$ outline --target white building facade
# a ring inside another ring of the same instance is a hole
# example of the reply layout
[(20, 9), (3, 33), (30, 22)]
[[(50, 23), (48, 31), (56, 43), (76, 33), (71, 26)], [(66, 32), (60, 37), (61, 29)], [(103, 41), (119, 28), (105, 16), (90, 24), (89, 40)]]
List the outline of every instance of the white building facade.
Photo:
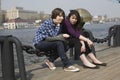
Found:
[(3, 23), (4, 29), (17, 29), (26, 28), (30, 28), (34, 27), (34, 21), (30, 21), (21, 19), (19, 18), (15, 18), (17, 19), (12, 19), (7, 21), (9, 22)]
[(6, 11), (6, 19), (10, 20), (11, 19), (21, 18), (22, 19), (36, 19), (38, 17), (38, 13), (35, 11), (25, 10), (21, 7), (12, 7), (11, 9)]

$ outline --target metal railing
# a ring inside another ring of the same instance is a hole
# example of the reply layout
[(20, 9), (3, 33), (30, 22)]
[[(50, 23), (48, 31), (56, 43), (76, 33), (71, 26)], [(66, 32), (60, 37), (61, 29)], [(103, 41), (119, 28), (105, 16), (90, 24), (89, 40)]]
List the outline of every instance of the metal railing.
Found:
[(14, 57), (13, 44), (15, 44), (17, 54), (17, 58), (18, 62), (19, 70), (21, 80), (27, 80), (26, 75), (25, 66), (24, 62), (24, 58), (23, 54), (22, 45), (18, 38), (14, 37), (10, 35), (6, 36), (0, 36), (0, 40), (1, 50), (1, 57), (2, 71), (2, 79), (5, 80), (16, 80), (15, 75), (14, 61)]
[[(108, 42), (108, 46), (112, 46), (115, 47), (120, 46), (120, 25), (115, 25), (111, 27), (110, 27), (108, 31), (108, 35), (106, 37), (99, 39), (94, 37), (91, 31), (86, 29), (83, 30), (83, 35), (93, 41), (93, 42), (100, 43)], [(95, 52), (96, 53), (94, 46), (91, 46), (92, 53), (93, 52), (96, 56)], [(73, 59), (78, 60), (79, 59), (78, 55), (75, 54), (74, 56), (75, 58)], [(69, 55), (73, 56), (73, 51), (74, 53), (73, 48), (70, 53), (72, 53)], [(113, 40), (113, 41), (112, 42), (112, 40)]]

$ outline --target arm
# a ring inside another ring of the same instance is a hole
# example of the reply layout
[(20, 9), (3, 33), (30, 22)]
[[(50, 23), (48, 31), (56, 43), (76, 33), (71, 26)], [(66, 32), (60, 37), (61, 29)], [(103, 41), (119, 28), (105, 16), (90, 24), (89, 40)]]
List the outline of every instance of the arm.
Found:
[(73, 36), (75, 36), (75, 37), (80, 39), (81, 40), (86, 41), (89, 45), (93, 45), (93, 42), (79, 33), (74, 30), (71, 25), (69, 21), (66, 19), (65, 22), (68, 32)]
[(87, 42), (89, 46), (93, 45), (93, 42), (89, 39), (81, 35), (80, 34), (79, 39), (80, 39)]
[(85, 45), (84, 41), (81, 40), (80, 43), (81, 41), (82, 46), (86, 46)]
[(49, 41), (63, 41), (67, 43), (69, 42), (65, 39), (70, 37), (68, 36), (70, 35), (64, 34), (59, 34), (59, 35), (52, 37), (48, 37), (44, 40)]
[(48, 37), (44, 40), (49, 41), (54, 41), (59, 40), (64, 41), (65, 40), (62, 34), (60, 34), (60, 35), (52, 37)]
[(77, 38), (79, 38), (80, 34), (80, 32), (76, 32), (73, 28), (69, 21), (66, 19), (65, 22), (66, 27), (68, 31), (70, 34), (71, 35)]
[(80, 40), (82, 41), (80, 41), (82, 45), (81, 48), (81, 52), (85, 52), (86, 50), (84, 41)]
[(77, 31), (75, 31), (72, 27), (72, 26), (68, 20), (66, 18), (65, 23), (66, 27), (69, 33), (73, 36), (80, 39), (81, 40), (86, 41), (89, 45), (93, 45), (93, 42), (87, 38), (83, 36)]

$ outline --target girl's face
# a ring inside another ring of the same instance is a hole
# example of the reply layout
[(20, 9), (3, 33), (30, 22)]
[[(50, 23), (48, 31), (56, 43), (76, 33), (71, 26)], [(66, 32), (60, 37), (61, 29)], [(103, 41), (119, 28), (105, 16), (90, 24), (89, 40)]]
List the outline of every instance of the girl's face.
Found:
[(70, 16), (70, 22), (73, 26), (74, 25), (77, 23), (77, 18), (74, 14)]
[(62, 23), (62, 22), (64, 19), (63, 15), (61, 14), (57, 16), (54, 20), (55, 24), (59, 24)]

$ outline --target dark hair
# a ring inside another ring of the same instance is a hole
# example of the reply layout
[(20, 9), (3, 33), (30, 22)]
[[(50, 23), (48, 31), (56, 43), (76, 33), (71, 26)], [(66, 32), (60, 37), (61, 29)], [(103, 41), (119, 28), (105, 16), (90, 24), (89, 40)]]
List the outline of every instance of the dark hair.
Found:
[(55, 8), (52, 12), (51, 18), (54, 19), (59, 15), (62, 14), (65, 19), (65, 14), (63, 10), (60, 8)]
[(82, 27), (82, 23), (81, 25), (82, 21), (80, 15), (77, 10), (70, 10), (70, 14), (69, 12), (67, 19), (68, 18), (69, 21), (71, 19), (69, 18), (73, 15), (75, 15), (77, 18), (77, 23), (74, 25), (73, 25), (75, 29), (81, 29)]

